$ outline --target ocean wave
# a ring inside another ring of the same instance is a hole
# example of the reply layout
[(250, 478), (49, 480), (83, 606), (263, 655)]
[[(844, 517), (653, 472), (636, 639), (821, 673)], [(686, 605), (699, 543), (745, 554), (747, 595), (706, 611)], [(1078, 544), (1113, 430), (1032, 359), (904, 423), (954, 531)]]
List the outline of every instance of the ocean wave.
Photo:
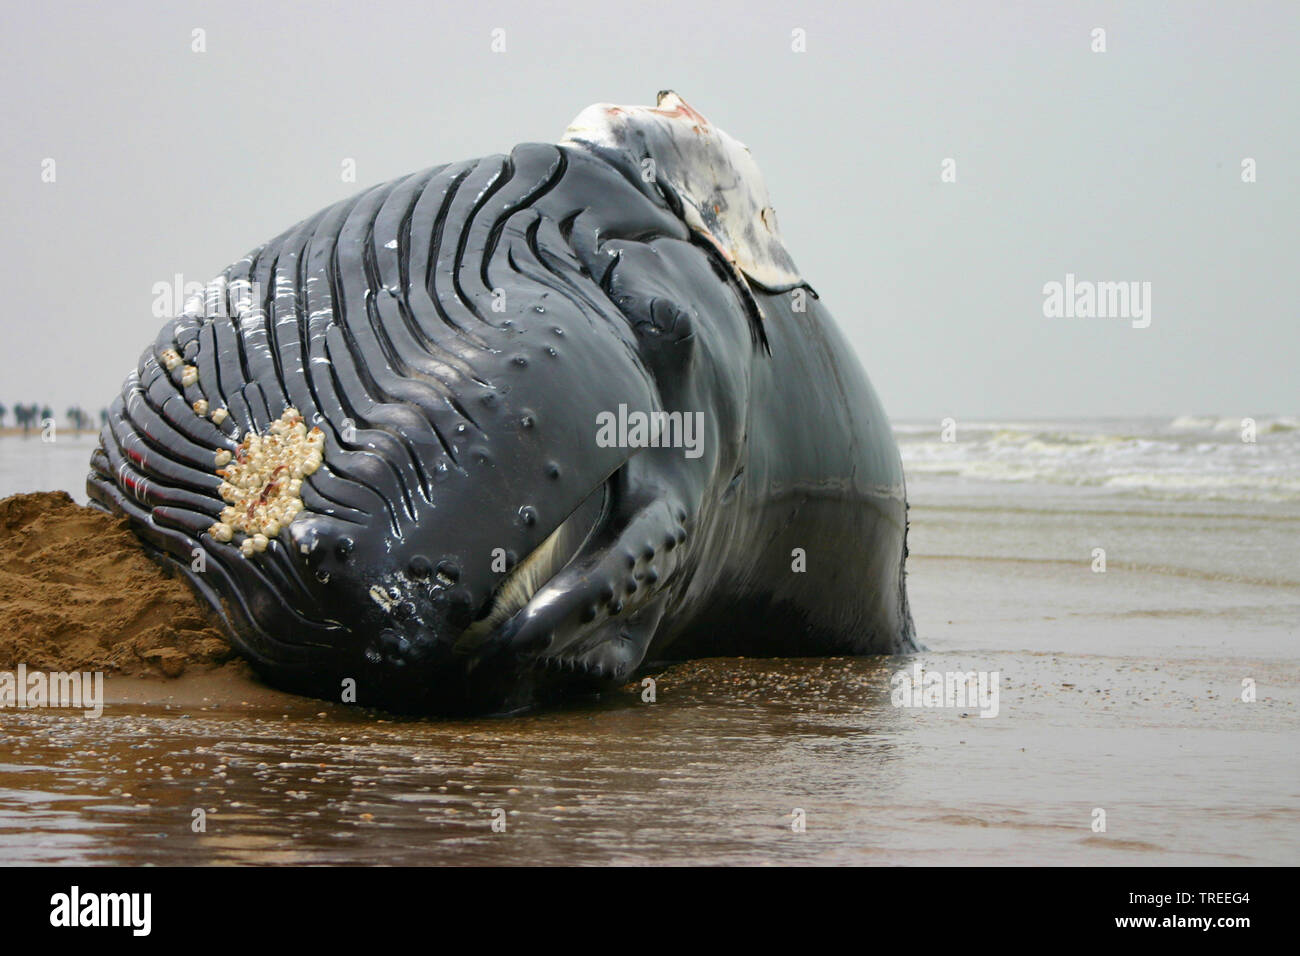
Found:
[(1300, 430), (1300, 418), (1289, 416), (1201, 416), (1187, 415), (1174, 418), (1169, 424), (1169, 429), (1178, 432), (1196, 431), (1211, 432), (1235, 432), (1243, 429), (1247, 419), (1254, 420), (1257, 434), (1269, 433), (1273, 434)]
[(1300, 419), (1279, 416), (1256, 419), (1255, 442), (1243, 441), (1240, 418), (1223, 416), (1182, 416), (1173, 420), (1013, 423), (1009, 421), (959, 424), (956, 441), (943, 441), (938, 427), (913, 424), (895, 430), (906, 471), (918, 475), (955, 477), (983, 481), (1081, 486), (1167, 498), (1266, 501), (1300, 501)]

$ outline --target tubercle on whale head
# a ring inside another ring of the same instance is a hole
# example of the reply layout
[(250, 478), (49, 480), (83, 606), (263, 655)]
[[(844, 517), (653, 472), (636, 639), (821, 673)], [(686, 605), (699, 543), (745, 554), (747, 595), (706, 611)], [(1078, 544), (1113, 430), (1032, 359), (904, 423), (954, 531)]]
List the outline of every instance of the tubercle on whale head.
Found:
[(655, 107), (599, 103), (586, 108), (571, 122), (560, 141), (561, 146), (577, 147), (590, 146), (627, 151), (643, 171), (672, 191), (681, 205), (686, 224), (705, 241), (712, 245), (742, 278), (769, 291), (783, 291), (805, 284), (782, 240), (764, 179), (747, 146), (711, 123), (672, 90), (660, 91)]

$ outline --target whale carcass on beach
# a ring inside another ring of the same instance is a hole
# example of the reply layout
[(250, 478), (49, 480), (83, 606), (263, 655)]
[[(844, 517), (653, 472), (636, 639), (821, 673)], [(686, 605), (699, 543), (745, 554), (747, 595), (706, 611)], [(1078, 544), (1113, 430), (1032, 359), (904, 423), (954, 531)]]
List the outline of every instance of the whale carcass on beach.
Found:
[(235, 262), (148, 346), (111, 408), (87, 482), (94, 503), (125, 516), (148, 550), (180, 570), (216, 612), (234, 645), (269, 682), (314, 695), (409, 712), (503, 711), (624, 681), (651, 660), (735, 654), (827, 655), (895, 652), (915, 647), (904, 579), (906, 506), (901, 462), (884, 411), (851, 349), (783, 246), (762, 179), (747, 149), (668, 92), (654, 108), (596, 105), (580, 113), (559, 145), (521, 144), (510, 153), (425, 169), (328, 207)]

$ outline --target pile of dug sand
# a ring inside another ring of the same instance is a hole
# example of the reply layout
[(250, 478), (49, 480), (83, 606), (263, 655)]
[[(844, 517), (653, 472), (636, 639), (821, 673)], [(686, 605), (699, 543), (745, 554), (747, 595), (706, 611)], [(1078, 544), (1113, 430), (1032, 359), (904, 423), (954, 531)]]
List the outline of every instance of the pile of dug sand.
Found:
[(124, 520), (76, 504), (66, 492), (39, 492), (0, 499), (0, 670), (14, 670), (19, 663), (44, 671), (100, 671), (135, 676), (177, 676), (188, 671), (207, 670), (231, 660), (234, 654), (206, 610), (180, 575), (172, 576), (148, 558)]

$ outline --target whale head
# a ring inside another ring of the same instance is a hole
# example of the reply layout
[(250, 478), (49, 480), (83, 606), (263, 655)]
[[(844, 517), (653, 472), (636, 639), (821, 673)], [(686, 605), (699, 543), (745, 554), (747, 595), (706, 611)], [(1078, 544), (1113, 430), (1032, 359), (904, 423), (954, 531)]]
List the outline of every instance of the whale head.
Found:
[[(509, 154), (442, 166), (383, 184), (310, 217), (233, 264), (201, 306), (167, 323), (113, 402), (87, 484), (92, 500), (125, 516), (150, 549), (172, 562), (219, 615), (234, 644), (268, 680), (296, 691), (404, 711), (502, 711), (633, 676), (664, 621), (702, 591), (694, 570), (726, 535), (711, 527), (710, 502), (729, 500), (743, 472), (751, 361), (765, 346), (757, 300), (800, 281), (781, 241), (765, 186), (747, 149), (669, 93), (653, 108), (595, 106), (581, 113), (560, 144), (524, 144)], [(230, 289), (262, 290), (238, 303)]]

